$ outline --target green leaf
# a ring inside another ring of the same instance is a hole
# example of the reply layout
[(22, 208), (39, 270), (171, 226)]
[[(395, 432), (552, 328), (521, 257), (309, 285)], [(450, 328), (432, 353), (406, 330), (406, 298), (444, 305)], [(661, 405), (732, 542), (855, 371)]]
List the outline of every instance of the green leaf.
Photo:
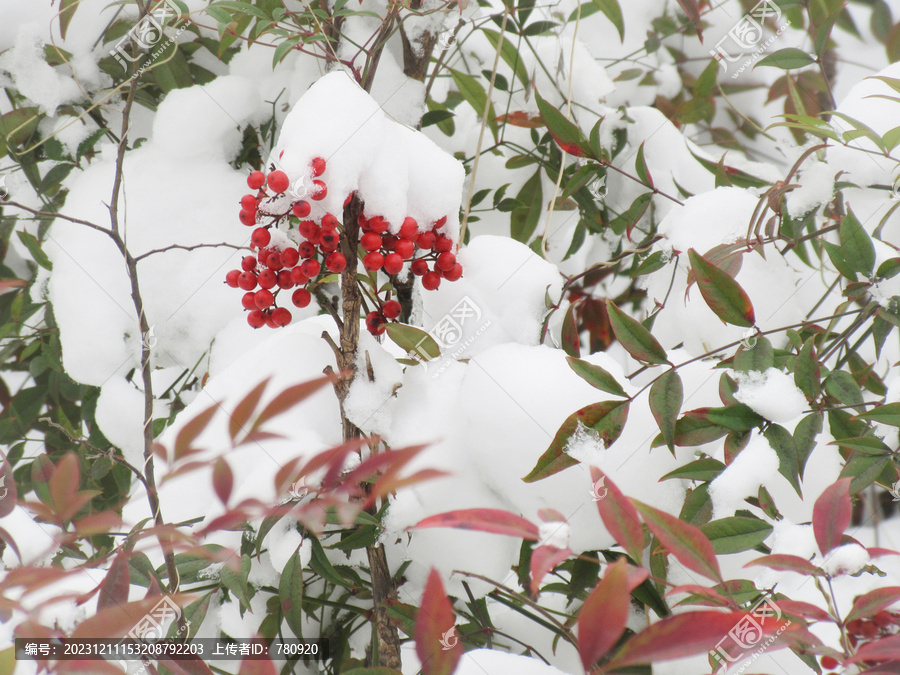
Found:
[(17, 146), (22, 144), (36, 131), (40, 118), (40, 112), (38, 107), (26, 107), (15, 109), (0, 116), (0, 157), (6, 156), (10, 146)]
[(824, 417), (822, 413), (812, 413), (814, 414), (805, 415), (796, 426), (793, 435), (797, 456), (799, 474), (802, 479), (806, 463), (813, 450), (817, 445), (816, 440), (817, 436), (822, 432), (824, 424)]
[(540, 458), (530, 473), (522, 479), (526, 482), (535, 482), (577, 464), (576, 460), (566, 453), (566, 447), (580, 426), (594, 430), (599, 436), (605, 448), (609, 448), (619, 437), (626, 422), (629, 408), (629, 401), (605, 401), (589, 405), (575, 412), (564, 421), (550, 445)]
[(717, 555), (738, 553), (752, 549), (762, 543), (773, 532), (773, 526), (760, 519), (756, 518), (735, 516), (714, 520), (700, 526), (700, 530), (709, 538)]
[(844, 405), (857, 406), (863, 403), (863, 399), (861, 389), (851, 374), (842, 370), (831, 371), (825, 381), (825, 390), (828, 395), (832, 396)]
[(440, 123), (446, 120), (454, 118), (455, 114), (451, 111), (447, 110), (431, 110), (422, 116), (421, 123), (422, 128)]
[(795, 441), (789, 432), (783, 427), (773, 423), (764, 433), (766, 439), (779, 458), (779, 471), (794, 488), (798, 495), (802, 496), (799, 478), (799, 461)]
[(720, 461), (710, 457), (706, 457), (691, 462), (661, 477), (660, 481), (678, 478), (683, 479), (701, 481), (710, 481), (716, 478), (727, 466)]
[(559, 25), (555, 22), (549, 21), (537, 21), (525, 27), (521, 34), (528, 37), (537, 36), (551, 31)]
[(60, 0), (59, 25), (60, 35), (65, 40), (68, 27), (81, 0)]
[(624, 397), (628, 397), (624, 390), (610, 373), (601, 367), (583, 360), (569, 356), (566, 360), (571, 369), (580, 377), (593, 387), (614, 395)]
[(800, 350), (795, 360), (794, 373), (795, 385), (806, 395), (807, 399), (811, 401), (817, 398), (821, 390), (821, 370), (820, 365), (814, 354), (815, 337), (810, 337)]
[(250, 609), (250, 600), (248, 594), (248, 579), (251, 563), (250, 556), (245, 554), (241, 556), (239, 572), (232, 569), (226, 564), (222, 567), (220, 572), (222, 584), (227, 589), (238, 599), (243, 608)]
[(688, 252), (694, 275), (703, 297), (707, 304), (719, 318), (728, 323), (740, 326), (749, 327), (755, 325), (755, 313), (751, 302), (746, 293), (736, 281), (725, 272), (711, 263), (693, 249)]
[(891, 426), (900, 427), (900, 402), (895, 402), (880, 406), (856, 415), (854, 419), (872, 421)]
[(632, 203), (629, 208), (620, 214), (610, 222), (609, 226), (615, 234), (630, 233), (647, 210), (652, 200), (653, 193), (647, 192), (638, 196)]
[(526, 244), (532, 236), (540, 219), (543, 207), (543, 199), (541, 183), (541, 170), (539, 169), (526, 181), (516, 198), (527, 206), (515, 208), (511, 213), (511, 238)]
[(592, 0), (599, 10), (605, 14), (617, 29), (620, 37), (620, 42), (624, 42), (624, 35), (625, 27), (621, 8), (617, 0)]
[(757, 62), (754, 67), (773, 67), (788, 70), (803, 67), (816, 62), (807, 52), (800, 49), (794, 48), (785, 48), (775, 52)]
[(839, 229), (839, 238), (844, 259), (850, 268), (867, 276), (871, 276), (874, 267), (875, 253), (873, 244), (869, 236), (853, 213), (848, 207), (848, 212), (841, 221)]
[[(889, 466), (893, 471), (893, 464), (891, 456), (880, 456), (860, 454), (855, 454), (845, 465), (840, 474), (840, 478), (852, 478), (850, 485), (850, 494), (856, 494), (872, 485)], [(894, 479), (897, 473), (893, 473)]]
[(536, 92), (535, 95), (539, 110), (552, 136), (558, 145), (567, 153), (579, 157), (590, 157), (592, 152), (585, 136), (575, 124), (567, 119), (561, 112), (551, 105)]
[[(529, 79), (527, 69), (514, 43), (506, 37), (503, 41), (501, 48), (501, 56), (508, 66), (512, 69), (516, 76), (525, 88), (529, 88)], [(488, 29), (482, 29), (483, 33), (496, 51), (500, 36), (498, 32)]]
[(642, 142), (638, 150), (635, 161), (635, 167), (639, 178), (649, 187), (654, 187), (653, 180), (646, 162), (644, 154), (644, 148), (645, 142)]
[(611, 326), (616, 337), (626, 350), (637, 360), (657, 364), (663, 364), (668, 363), (666, 352), (646, 327), (636, 320), (629, 316), (619, 308), (615, 304), (611, 299), (606, 299), (607, 307)]
[(37, 239), (30, 233), (20, 230), (16, 232), (20, 240), (25, 246), (31, 254), (35, 262), (42, 267), (48, 270), (52, 270), (52, 264), (45, 252), (41, 248), (41, 246)]
[(562, 348), (569, 358), (580, 356), (580, 342), (577, 323), (575, 315), (575, 309), (578, 303), (574, 302), (569, 305), (562, 323), (560, 339)]
[(707, 419), (716, 424), (732, 431), (742, 432), (751, 430), (763, 424), (766, 420), (745, 404), (738, 403), (725, 406), (702, 409)]
[(840, 274), (851, 281), (856, 281), (857, 277), (855, 270), (845, 259), (842, 249), (838, 246), (830, 242), (822, 240), (821, 242), (830, 260)]
[(670, 451), (674, 453), (675, 426), (683, 401), (683, 384), (676, 370), (672, 369), (667, 371), (654, 382), (649, 391), (649, 406)]
[(282, 613), (290, 628), (296, 636), (302, 637), (303, 615), (302, 609), (303, 601), (303, 568), (300, 558), (299, 547), (287, 562), (281, 574), (279, 585), (279, 597)]
[(430, 334), (420, 328), (404, 324), (391, 322), (387, 324), (387, 333), (393, 342), (403, 349), (414, 359), (427, 361), (436, 358), (441, 354), (438, 344)]
[[(474, 110), (478, 118), (482, 118), (485, 113), (485, 108), (488, 103), (487, 94), (484, 88), (475, 78), (468, 74), (451, 68), (449, 70), (458, 91)], [(496, 140), (498, 136), (498, 126), (496, 121), (496, 115), (491, 101), (488, 109), (486, 122)]]

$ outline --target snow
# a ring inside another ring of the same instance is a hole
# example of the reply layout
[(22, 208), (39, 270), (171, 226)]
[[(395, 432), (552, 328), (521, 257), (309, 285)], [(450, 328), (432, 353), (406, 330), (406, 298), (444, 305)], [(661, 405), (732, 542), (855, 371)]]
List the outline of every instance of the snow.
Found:
[(788, 193), (787, 198), (788, 211), (792, 218), (800, 218), (810, 211), (831, 201), (834, 193), (835, 169), (824, 162), (815, 161), (805, 164), (799, 176), (800, 187)]
[(840, 546), (826, 554), (823, 560), (814, 561), (814, 564), (818, 564), (831, 576), (836, 576), (840, 574), (847, 574), (852, 575), (857, 573), (869, 563), (870, 559), (867, 550), (860, 545), (851, 543)]
[(561, 521), (548, 521), (540, 524), (539, 528), (538, 541), (537, 546), (550, 546), (559, 549), (563, 549), (568, 548), (571, 528), (568, 523)]
[(779, 469), (779, 459), (765, 437), (755, 431), (747, 445), (718, 477), (711, 482), (709, 492), (713, 507), (713, 518), (720, 518), (733, 515), (735, 510), (746, 507), (744, 499), (758, 494), (759, 486), (772, 482)]
[(43, 52), (44, 44), (38, 33), (33, 29), (26, 28), (18, 34), (14, 47), (0, 56), (0, 72), (5, 71), (10, 74), (14, 86), (43, 112), (54, 116), (59, 106), (81, 99), (83, 95), (75, 81), (70, 77), (65, 76), (46, 63)]
[(739, 387), (735, 395), (736, 400), (747, 405), (761, 416), (777, 424), (787, 424), (809, 409), (809, 405), (804, 395), (796, 386), (791, 376), (776, 368), (770, 367), (765, 372), (753, 371), (747, 373), (735, 372), (734, 377)]

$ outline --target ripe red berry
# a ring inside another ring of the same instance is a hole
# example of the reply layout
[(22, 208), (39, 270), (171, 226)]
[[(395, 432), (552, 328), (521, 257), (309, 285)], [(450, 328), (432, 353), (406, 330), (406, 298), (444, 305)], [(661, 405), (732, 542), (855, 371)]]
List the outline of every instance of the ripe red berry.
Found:
[(442, 272), (442, 276), (449, 281), (453, 282), (461, 278), (463, 270), (462, 265), (456, 262), (453, 267), (448, 271)]
[(265, 319), (265, 323), (267, 327), (274, 329), (279, 327), (274, 321), (271, 310), (264, 310)]
[(338, 248), (338, 238), (336, 233), (332, 234), (331, 231), (325, 230), (320, 237), (321, 240), (319, 246), (320, 250), (325, 254), (328, 254), (334, 251)]
[(286, 173), (280, 170), (276, 170), (269, 174), (267, 178), (267, 184), (270, 189), (279, 194), (287, 190), (289, 186), (289, 179)]
[(313, 181), (314, 188), (312, 196), (311, 194), (313, 200), (321, 200), (325, 198), (327, 194), (327, 188), (326, 184), (322, 181), (318, 180)]
[(251, 291), (245, 293), (242, 297), (242, 305), (245, 310), (252, 310), (256, 309), (255, 297), (255, 293)]
[(826, 655), (822, 657), (820, 662), (822, 667), (829, 670), (837, 668), (839, 664), (838, 660), (831, 656)]
[(398, 238), (393, 235), (387, 234), (382, 237), (382, 246), (385, 251), (392, 251), (396, 245)]
[(382, 268), (385, 260), (384, 256), (380, 252), (375, 251), (365, 254), (363, 260), (364, 268), (370, 271), (376, 271)]
[(440, 235), (435, 239), (434, 250), (440, 253), (452, 251), (453, 245), (452, 240), (448, 237), (444, 235)]
[(384, 316), (377, 311), (373, 311), (368, 314), (366, 318), (366, 326), (370, 333), (377, 336), (385, 332), (386, 328), (386, 320)]
[(257, 286), (257, 276), (252, 272), (244, 272), (239, 275), (237, 282), (238, 287), (245, 291), (251, 291)]
[(306, 288), (298, 288), (292, 295), (292, 301), (295, 306), (299, 308), (303, 308), (309, 305), (311, 301), (311, 294)]
[(388, 319), (396, 319), (400, 314), (402, 309), (400, 303), (395, 300), (390, 300), (385, 302), (382, 308), (382, 314)]
[(226, 274), (225, 281), (226, 284), (231, 287), (234, 288), (238, 287), (241, 274), (241, 270), (231, 270)]
[(427, 290), (436, 290), (440, 285), (441, 281), (441, 277), (436, 271), (428, 271), (422, 278), (422, 285)]
[(260, 287), (264, 289), (271, 289), (276, 285), (277, 281), (276, 273), (270, 269), (264, 269), (258, 274), (257, 281)]
[(308, 240), (312, 240), (315, 238), (318, 231), (318, 227), (315, 222), (308, 220), (304, 220), (299, 223), (298, 227), (298, 231), (302, 236)]
[(307, 284), (309, 280), (308, 278), (304, 273), (301, 267), (297, 266), (290, 270), (291, 279), (294, 284), (301, 286)]
[(416, 245), (421, 249), (427, 250), (433, 247), (436, 239), (436, 235), (432, 232), (426, 232), (418, 235), (416, 241)]
[(363, 231), (368, 231), (370, 228), (369, 220), (361, 213), (357, 216), (357, 223)]
[(295, 285), (292, 279), (291, 271), (283, 269), (277, 273), (277, 284), (279, 288), (286, 289), (290, 289)]
[(310, 241), (306, 241), (301, 243), (298, 247), (298, 251), (301, 257), (305, 259), (312, 258), (315, 254), (315, 247)]
[(242, 271), (254, 271), (257, 265), (257, 258), (254, 256), (246, 256), (242, 260), (241, 265)]
[(269, 254), (272, 252), (269, 248), (261, 247), (258, 251), (257, 257), (260, 265), (265, 265)]
[(280, 252), (276, 251), (271, 251), (266, 259), (266, 266), (270, 269), (277, 272), (277, 271), (282, 269), (283, 265)]
[(403, 259), (398, 253), (391, 253), (384, 257), (384, 271), (389, 274), (397, 274), (402, 270), (403, 264)]
[(252, 226), (256, 224), (256, 213), (244, 210), (240, 210), (239, 217), (240, 222), (246, 226)]
[(311, 211), (311, 207), (309, 203), (303, 200), (294, 203), (292, 208), (294, 215), (300, 218), (304, 218), (308, 216)]
[(444, 252), (437, 256), (436, 267), (442, 271), (450, 271), (456, 263), (456, 258), (454, 254), (449, 252)]
[(271, 235), (268, 229), (260, 227), (254, 230), (251, 236), (251, 245), (255, 247), (260, 248), (267, 246), (271, 240)]
[(322, 217), (321, 224), (322, 228), (336, 229), (340, 224), (338, 220), (332, 213), (327, 213)]
[(369, 232), (367, 232), (360, 237), (360, 244), (365, 251), (377, 251), (382, 245), (382, 237), (376, 234)]
[(279, 307), (272, 311), (272, 320), (275, 325), (279, 327), (286, 326), (291, 322), (292, 316), (289, 310), (283, 307)]
[(872, 616), (872, 621), (880, 628), (885, 628), (893, 624), (893, 617), (889, 612), (885, 611), (881, 611)]
[(346, 267), (346, 258), (341, 252), (333, 252), (326, 257), (325, 264), (327, 269), (333, 273), (341, 273)]
[(274, 297), (270, 290), (262, 289), (255, 293), (254, 300), (255, 304), (258, 309), (265, 309), (271, 306), (274, 302)]
[(369, 229), (376, 234), (384, 234), (388, 229), (388, 223), (383, 217), (379, 216), (374, 216), (368, 220), (369, 225)]
[(290, 247), (282, 251), (281, 256), (281, 261), (284, 267), (291, 268), (295, 266), (299, 261), (300, 256), (297, 249)]
[(266, 317), (262, 311), (258, 309), (253, 309), (247, 316), (248, 323), (252, 328), (256, 329), (260, 328), (266, 324)]
[(256, 196), (251, 194), (247, 194), (242, 197), (240, 202), (242, 210), (250, 212), (256, 211), (258, 203)]
[(445, 224), (447, 220), (447, 216), (443, 216), (438, 220), (434, 223), (433, 228), (434, 229), (436, 230), (440, 228)]
[(254, 171), (249, 174), (247, 179), (247, 183), (250, 189), (257, 190), (261, 188), (266, 182), (266, 178), (262, 171)]
[(413, 255), (415, 250), (415, 246), (412, 240), (403, 238), (398, 240), (394, 247), (394, 251), (405, 260), (411, 258)]
[(310, 279), (317, 277), (321, 270), (321, 264), (316, 260), (311, 258), (304, 261), (301, 266), (302, 272)]
[(427, 260), (419, 259), (415, 260), (411, 263), (411, 270), (415, 276), (422, 276), (429, 271)]
[(325, 160), (321, 157), (314, 157), (310, 164), (315, 177), (321, 176), (324, 172), (326, 168), (326, 164)]
[(407, 239), (414, 239), (418, 234), (418, 224), (416, 220), (410, 217), (406, 217), (401, 226), (399, 232), (399, 237)]

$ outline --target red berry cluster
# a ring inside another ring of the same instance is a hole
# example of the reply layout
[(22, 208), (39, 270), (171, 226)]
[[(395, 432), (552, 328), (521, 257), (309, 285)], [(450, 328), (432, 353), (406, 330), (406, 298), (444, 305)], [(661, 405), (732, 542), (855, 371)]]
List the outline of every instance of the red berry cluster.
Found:
[[(297, 287), (290, 296), (295, 307), (303, 308), (311, 303), (311, 293), (307, 286), (325, 271), (336, 274), (344, 270), (347, 263), (345, 256), (339, 251), (341, 223), (332, 213), (325, 213), (318, 221), (311, 218), (312, 205), (304, 199), (293, 201), (286, 213), (272, 215), (269, 208), (263, 213), (259, 208), (262, 203), (273, 204), (288, 190), (290, 182), (286, 172), (274, 169), (267, 175), (260, 171), (251, 172), (247, 180), (248, 186), (257, 193), (242, 196), (239, 218), (244, 225), (255, 228), (251, 235), (251, 247), (259, 252), (243, 258), (240, 270), (231, 270), (226, 275), (226, 284), (245, 291), (242, 301), (249, 325), (255, 328), (266, 326), (274, 328), (288, 325), (293, 317), (286, 307), (277, 305), (280, 291)], [(437, 231), (447, 222), (445, 217), (434, 223), (431, 231), (420, 233), (415, 219), (406, 217), (397, 235), (388, 234), (389, 224), (382, 216), (367, 217), (360, 215), (358, 221), (362, 233), (359, 243), (365, 254), (361, 259), (366, 270), (398, 274), (410, 258), (412, 273), (422, 277), (423, 288), (437, 290), (443, 278), (454, 282), (462, 276), (462, 267), (456, 260), (452, 239)], [(283, 219), (296, 217), (300, 242), (297, 247), (277, 248), (269, 246), (272, 240), (270, 229)], [(383, 334), (387, 322), (398, 318), (402, 309), (397, 301), (388, 299), (366, 317), (367, 328), (375, 335)], [(320, 178), (326, 170), (326, 161), (316, 156), (310, 165), (313, 178), (311, 200), (318, 201), (327, 196), (327, 184)], [(264, 224), (260, 221), (271, 216), (271, 222)], [(412, 259), (418, 249), (421, 253), (418, 258)]]
[(870, 618), (852, 620), (846, 624), (846, 629), (851, 646), (856, 647), (859, 642), (869, 641), (897, 634), (900, 630), (900, 613), (881, 611)]

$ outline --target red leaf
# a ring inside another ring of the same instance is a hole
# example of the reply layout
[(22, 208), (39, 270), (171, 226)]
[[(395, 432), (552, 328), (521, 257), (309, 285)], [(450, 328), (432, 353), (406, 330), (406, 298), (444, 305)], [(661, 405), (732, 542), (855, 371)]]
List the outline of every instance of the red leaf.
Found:
[(121, 552), (115, 556), (101, 585), (97, 606), (97, 611), (113, 606), (118, 606), (128, 602), (130, 584), (129, 555)]
[(632, 499), (635, 506), (642, 516), (649, 529), (678, 561), (687, 568), (713, 579), (722, 581), (717, 559), (712, 544), (700, 529), (669, 514)]
[(452, 605), (446, 594), (439, 574), (432, 568), (428, 578), (416, 620), (414, 635), (417, 655), (422, 665), (423, 675), (452, 675), (464, 650), (456, 634), (455, 617)]
[(222, 503), (226, 506), (232, 491), (234, 479), (230, 467), (223, 457), (219, 457), (214, 464), (212, 478), (214, 490), (217, 496)]
[(188, 453), (192, 444), (207, 426), (216, 412), (219, 408), (219, 404), (215, 403), (205, 409), (185, 424), (178, 433), (175, 440), (173, 461), (177, 461)]
[(252, 389), (235, 407), (230, 416), (229, 423), (229, 434), (233, 442), (237, 437), (239, 432), (243, 430), (245, 424), (248, 422), (260, 400), (264, 391), (271, 378), (266, 378)]
[(80, 482), (80, 471), (77, 454), (69, 452), (56, 464), (49, 482), (49, 487), (52, 505), (55, 512), (60, 514), (69, 509), (75, 498)]
[[(71, 638), (104, 638), (111, 639), (125, 636), (130, 631), (152, 610), (162, 601), (158, 596), (105, 608), (77, 625), (72, 633)], [(168, 598), (177, 605), (182, 596), (170, 596)]]
[(732, 605), (732, 601), (730, 601), (712, 588), (694, 584), (675, 586), (666, 593), (666, 597), (677, 594), (685, 593), (705, 599), (705, 602), (701, 602), (696, 598), (688, 597), (678, 602), (678, 605), (686, 604), (725, 607)]
[(524, 128), (539, 128), (545, 126), (543, 119), (540, 115), (534, 115), (522, 110), (518, 110), (497, 117), (494, 121), (499, 123), (503, 123)]
[(850, 611), (844, 619), (845, 623), (849, 622), (856, 619), (863, 619), (874, 615), (883, 609), (891, 605), (900, 600), (900, 587), (895, 586), (876, 589), (857, 598), (856, 598)]
[(313, 380), (289, 387), (277, 395), (261, 412), (251, 428), (251, 433), (267, 421), (279, 415), (297, 405), (324, 386), (332, 382), (334, 378), (330, 376), (324, 376)]
[(532, 552), (530, 568), (531, 580), (531, 592), (535, 597), (540, 589), (540, 583), (544, 576), (555, 567), (569, 557), (572, 553), (571, 548), (560, 549), (553, 546), (546, 545), (536, 547)]
[(867, 643), (860, 648), (854, 656), (844, 663), (853, 663), (863, 661), (886, 661), (896, 659), (900, 659), (900, 635), (895, 635)]
[(9, 532), (8, 532), (0, 526), (0, 537), (6, 544), (10, 546), (15, 554), (18, 558), (21, 564), (22, 558), (20, 552), (17, 545), (12, 537)]
[(755, 566), (764, 566), (777, 571), (789, 571), (809, 575), (821, 574), (822, 570), (807, 560), (798, 556), (786, 554), (774, 554), (758, 558), (744, 565), (744, 567)]
[(595, 467), (590, 467), (594, 497), (601, 518), (606, 528), (618, 544), (623, 547), (630, 557), (637, 563), (641, 562), (644, 545), (644, 534), (638, 513), (633, 504), (626, 498), (615, 484), (599, 469)]
[(679, 5), (693, 24), (702, 43), (702, 25), (700, 15), (699, 5), (697, 0), (677, 0)]
[(522, 517), (506, 511), (497, 509), (475, 508), (451, 511), (435, 515), (424, 519), (412, 527), (416, 528), (437, 527), (448, 527), (462, 529), (468, 529), (523, 538), (538, 541), (538, 527)]
[(827, 488), (817, 500), (814, 506), (812, 520), (815, 537), (820, 550), (823, 555), (827, 553), (840, 544), (842, 534), (850, 524), (852, 507), (849, 492), (851, 477), (839, 480)]
[(585, 671), (590, 671), (591, 667), (613, 647), (621, 637), (625, 630), (629, 612), (631, 591), (648, 577), (647, 569), (630, 568), (625, 558), (620, 558), (608, 567), (603, 578), (586, 599), (579, 613), (578, 622), (578, 650)]
[(5, 455), (0, 451), (0, 458), (2, 458), (2, 464), (0, 464), (0, 518), (4, 517), (13, 511), (17, 503), (17, 489), (14, 478), (12, 468)]
[(816, 621), (833, 622), (834, 620), (828, 613), (817, 606), (806, 602), (783, 599), (778, 599), (778, 606), (787, 614), (798, 616), (811, 621)]

